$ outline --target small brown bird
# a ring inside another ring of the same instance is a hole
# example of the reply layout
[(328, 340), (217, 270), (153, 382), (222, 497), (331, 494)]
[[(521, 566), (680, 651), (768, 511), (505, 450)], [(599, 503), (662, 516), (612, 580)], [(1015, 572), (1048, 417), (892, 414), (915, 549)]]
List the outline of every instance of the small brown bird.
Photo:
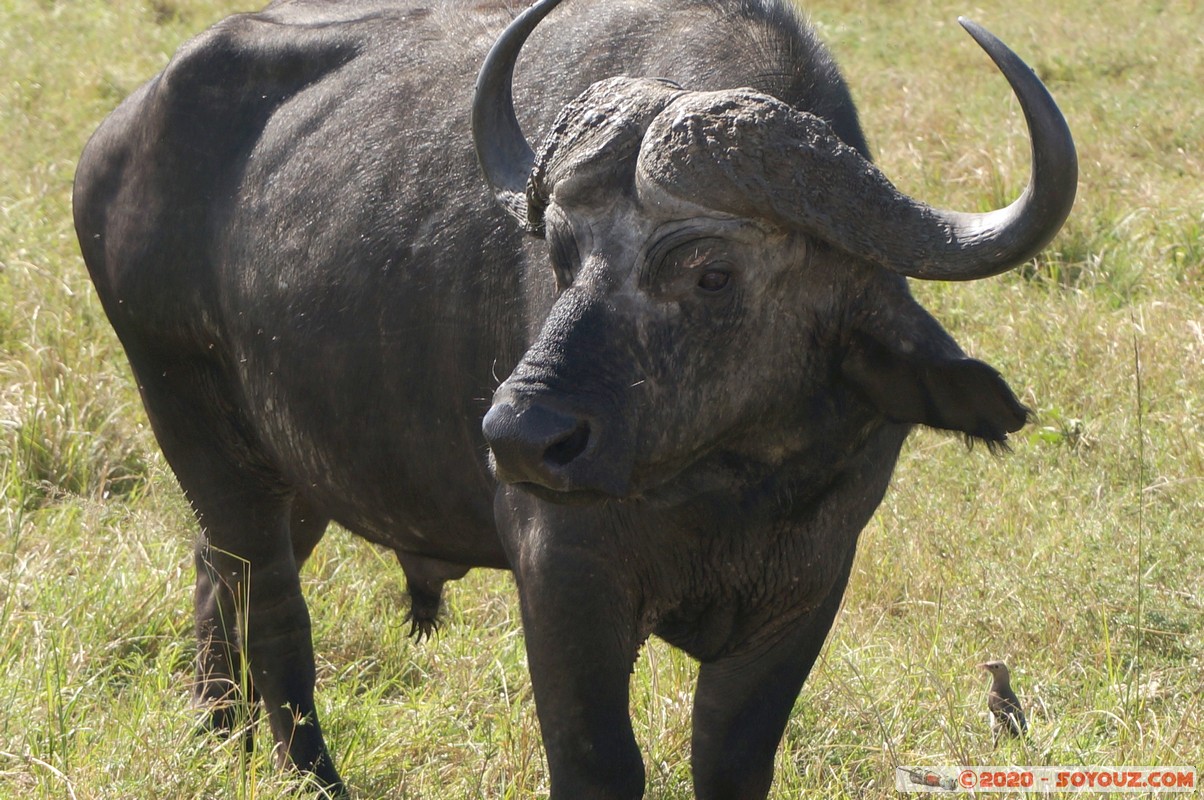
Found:
[(1001, 733), (1017, 738), (1023, 738), (1027, 731), (1027, 722), (1017, 697), (1010, 683), (1010, 675), (1007, 665), (1002, 661), (994, 660), (977, 665), (992, 675), (992, 681), (988, 694), (988, 707), (993, 716), (992, 727), (997, 742)]

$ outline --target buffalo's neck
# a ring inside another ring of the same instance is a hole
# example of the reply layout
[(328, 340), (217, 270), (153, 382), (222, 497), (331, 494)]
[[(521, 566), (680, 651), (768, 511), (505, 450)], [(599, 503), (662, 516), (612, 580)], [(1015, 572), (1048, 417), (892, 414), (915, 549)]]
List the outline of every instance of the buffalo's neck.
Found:
[(709, 660), (773, 637), (811, 612), (834, 591), (840, 591), (859, 534), (883, 496), (908, 426), (877, 423), (871, 424), (857, 446), (836, 462), (817, 460), (823, 453), (803, 451), (780, 463), (765, 463), (733, 453), (717, 453), (677, 477), (676, 486), (635, 499), (568, 506), (539, 500), (524, 492), (509, 487), (511, 517), (509, 541), (512, 560), (524, 550), (570, 547), (587, 538), (596, 567), (611, 574), (640, 618), (636, 621), (641, 637), (654, 633), (701, 660)]

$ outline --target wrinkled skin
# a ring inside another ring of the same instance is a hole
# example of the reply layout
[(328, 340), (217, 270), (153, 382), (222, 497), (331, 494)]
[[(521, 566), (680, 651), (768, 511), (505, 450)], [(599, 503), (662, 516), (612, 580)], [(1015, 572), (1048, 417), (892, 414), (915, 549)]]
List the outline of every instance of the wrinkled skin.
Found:
[[(882, 498), (904, 437), (916, 422), (1000, 444), (1027, 414), (994, 370), (969, 358), (910, 296), (905, 279), (750, 204), (743, 190), (699, 191), (680, 175), (702, 155), (664, 146), (685, 123), (713, 118), (698, 90), (751, 86), (734, 105), (753, 114), (800, 108), (827, 122), (822, 132), (869, 156), (847, 91), (823, 49), (788, 11), (714, 2), (621, 4), (575, 0), (534, 33), (515, 88), (525, 129), (546, 135), (532, 184), (541, 199), (544, 240), (522, 236), (480, 179), (467, 123), (475, 68), (508, 16), (500, 10), (466, 5), (408, 11), (390, 4), (285, 2), (223, 23), (184, 46), (163, 74), (135, 93), (101, 127), (82, 155), (74, 206), (82, 250), (106, 312), (126, 349), (156, 435), (198, 516), (197, 575), (198, 698), (218, 731), (235, 727), (242, 654), (285, 761), (311, 774), (333, 794), (343, 791), (313, 707), (314, 654), (297, 572), (331, 520), (396, 553), (409, 583), (415, 632), (431, 633), (443, 584), (475, 566), (513, 569), (555, 800), (641, 797), (645, 775), (628, 714), (628, 679), (640, 646), (653, 633), (701, 660), (693, 722), (693, 778), (698, 798), (764, 798), (786, 718), (837, 613), (860, 531)], [(603, 80), (615, 74), (660, 76), (674, 81)]]

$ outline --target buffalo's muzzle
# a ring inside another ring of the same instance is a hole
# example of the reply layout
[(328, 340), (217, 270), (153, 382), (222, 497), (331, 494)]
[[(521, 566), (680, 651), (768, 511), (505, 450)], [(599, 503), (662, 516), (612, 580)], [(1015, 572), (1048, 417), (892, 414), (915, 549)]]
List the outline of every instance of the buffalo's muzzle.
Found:
[(556, 490), (574, 489), (573, 465), (589, 449), (591, 437), (591, 426), (588, 420), (533, 403), (520, 410), (508, 402), (499, 402), (492, 406), (484, 418), (482, 427), (484, 435), (493, 453), (498, 479), (508, 483), (532, 483)]

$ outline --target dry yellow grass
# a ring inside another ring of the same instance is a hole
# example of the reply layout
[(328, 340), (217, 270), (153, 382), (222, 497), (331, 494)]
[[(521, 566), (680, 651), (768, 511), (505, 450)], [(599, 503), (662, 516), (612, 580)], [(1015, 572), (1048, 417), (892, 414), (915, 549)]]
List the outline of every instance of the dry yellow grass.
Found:
[[(990, 27), (1036, 67), (1064, 108), (1079, 142), (1083, 176), (1079, 203), (1066, 229), (1038, 261), (1016, 273), (971, 285), (917, 285), (917, 293), (970, 351), (999, 367), (1040, 417), (1001, 459), (924, 431), (912, 438), (881, 512), (866, 530), (843, 613), (796, 710), (780, 758), (774, 797), (889, 797), (898, 763), (1204, 764), (1200, 675), (1204, 650), (1204, 410), (1204, 124), (1204, 12), (1190, 0), (1135, 5), (1120, 2), (894, 3), (817, 0), (807, 8), (846, 71), (879, 162), (904, 190), (936, 203), (968, 209), (999, 204), (1018, 191), (1028, 168), (1023, 125), (1005, 84), (954, 21), (963, 13)], [(87, 135), (119, 99), (159, 68), (178, 43), (235, 7), (219, 1), (5, 0), (0, 9), (0, 672), (0, 798), (288, 798), (292, 778), (273, 771), (264, 752), (245, 762), (234, 747), (196, 736), (187, 698), (191, 654), (189, 514), (149, 435), (121, 354), (93, 296), (73, 242), (68, 201), (74, 161)], [(320, 660), (320, 704), (334, 750), (356, 796), (402, 798), (523, 797), (546, 790), (546, 780), (515, 606), (505, 574), (477, 572), (450, 589), (451, 619), (434, 643), (417, 648), (403, 636), (400, 573), (390, 559), (344, 534), (332, 534), (305, 571)], [(687, 745), (693, 664), (655, 642), (641, 660), (632, 686), (637, 735), (646, 754), (650, 798), (690, 798)], [(989, 657), (1009, 659), (1033, 728), (1029, 744), (993, 751), (983, 715), (985, 682), (973, 665)]]

